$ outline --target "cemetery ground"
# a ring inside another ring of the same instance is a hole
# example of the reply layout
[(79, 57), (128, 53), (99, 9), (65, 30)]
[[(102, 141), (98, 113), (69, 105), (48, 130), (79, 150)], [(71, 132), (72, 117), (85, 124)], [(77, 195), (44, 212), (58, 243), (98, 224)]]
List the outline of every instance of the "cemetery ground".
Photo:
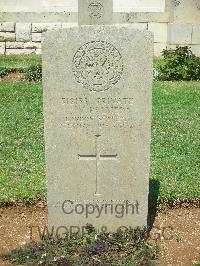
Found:
[[(200, 153), (199, 137), (200, 127), (200, 82), (167, 82), (155, 81), (153, 88), (153, 114), (151, 156), (151, 171), (149, 205), (149, 223), (152, 228), (148, 242), (150, 244), (158, 243), (160, 250), (157, 261), (161, 265), (196, 265), (200, 259), (200, 245), (199, 241), (200, 229), (200, 213), (199, 209), (200, 195), (200, 167), (199, 163)], [(42, 105), (42, 86), (40, 82), (28, 82), (23, 79), (23, 72), (30, 65), (40, 63), (40, 56), (0, 57), (0, 70), (7, 68), (7, 73), (0, 82), (1, 114), (1, 146), (2, 160), (0, 172), (0, 215), (1, 219), (0, 228), (0, 252), (9, 252), (30, 240), (30, 225), (43, 227), (47, 224), (46, 189), (44, 154), (43, 122)], [(4, 262), (0, 259), (0, 265), (10, 265), (10, 262)], [(34, 231), (34, 239), (39, 239), (38, 232)], [(141, 265), (152, 265), (150, 264), (137, 264)]]

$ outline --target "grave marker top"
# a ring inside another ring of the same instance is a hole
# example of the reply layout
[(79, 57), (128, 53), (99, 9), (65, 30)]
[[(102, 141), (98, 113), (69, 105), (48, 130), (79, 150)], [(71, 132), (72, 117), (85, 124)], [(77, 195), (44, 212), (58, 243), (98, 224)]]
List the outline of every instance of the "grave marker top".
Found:
[(79, 0), (78, 11), (78, 17), (79, 25), (90, 25), (101, 24), (105, 25), (106, 24), (112, 24), (113, 8), (113, 0)]

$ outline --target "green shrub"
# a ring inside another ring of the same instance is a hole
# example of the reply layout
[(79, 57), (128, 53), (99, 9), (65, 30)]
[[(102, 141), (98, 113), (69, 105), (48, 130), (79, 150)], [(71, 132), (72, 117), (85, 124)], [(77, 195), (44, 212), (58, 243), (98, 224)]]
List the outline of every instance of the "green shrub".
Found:
[(0, 77), (4, 77), (6, 75), (10, 72), (9, 69), (8, 69), (5, 67), (0, 67)]
[(25, 79), (29, 81), (41, 81), (42, 79), (42, 65), (40, 64), (36, 65), (32, 65), (25, 70)]
[(183, 47), (177, 46), (176, 49), (163, 50), (162, 55), (164, 58), (163, 63), (159, 65), (157, 69), (158, 73), (156, 79), (166, 81), (174, 81), (187, 80), (185, 81), (194, 80), (200, 80), (200, 58), (195, 55), (188, 46)]

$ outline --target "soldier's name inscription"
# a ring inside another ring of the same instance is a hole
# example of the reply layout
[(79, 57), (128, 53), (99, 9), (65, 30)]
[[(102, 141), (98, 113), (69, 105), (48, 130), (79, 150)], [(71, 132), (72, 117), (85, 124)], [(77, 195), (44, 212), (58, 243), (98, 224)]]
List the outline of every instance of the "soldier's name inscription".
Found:
[[(87, 128), (92, 126), (95, 122), (97, 127), (102, 126), (106, 127), (110, 126), (122, 128), (123, 127), (127, 127), (131, 128), (135, 123), (135, 115), (131, 111), (132, 107), (134, 106), (135, 100), (133, 97), (98, 97), (94, 98), (84, 97), (63, 97), (61, 100), (63, 107), (64, 107), (66, 116), (63, 119), (62, 124), (69, 128), (79, 127), (83, 128)], [(76, 110), (73, 108), (76, 107)]]
[[(97, 97), (95, 102), (98, 104), (107, 105), (107, 104), (110, 105), (133, 105), (134, 103), (134, 98), (132, 97), (113, 97)], [(62, 99), (63, 103), (73, 105), (86, 105), (90, 104), (90, 99), (87, 97), (63, 97)], [(92, 99), (92, 103), (94, 103), (94, 100), (96, 99)]]

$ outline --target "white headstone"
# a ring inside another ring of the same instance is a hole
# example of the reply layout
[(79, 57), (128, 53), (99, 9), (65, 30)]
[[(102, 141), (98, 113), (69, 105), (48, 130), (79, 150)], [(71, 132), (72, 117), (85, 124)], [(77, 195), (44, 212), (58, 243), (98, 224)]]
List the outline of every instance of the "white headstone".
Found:
[(48, 183), (48, 199), (49, 227), (53, 226), (58, 229), (62, 228), (66, 232), (75, 225), (80, 229), (88, 223), (93, 225), (100, 229), (105, 228), (112, 231), (116, 230), (121, 226), (145, 226), (147, 221), (149, 181), (151, 114), (152, 61), (153, 55), (153, 38), (151, 32), (134, 30), (130, 27), (108, 26), (82, 26), (69, 29), (45, 33), (43, 44), (43, 71), (46, 160), (46, 167)]

